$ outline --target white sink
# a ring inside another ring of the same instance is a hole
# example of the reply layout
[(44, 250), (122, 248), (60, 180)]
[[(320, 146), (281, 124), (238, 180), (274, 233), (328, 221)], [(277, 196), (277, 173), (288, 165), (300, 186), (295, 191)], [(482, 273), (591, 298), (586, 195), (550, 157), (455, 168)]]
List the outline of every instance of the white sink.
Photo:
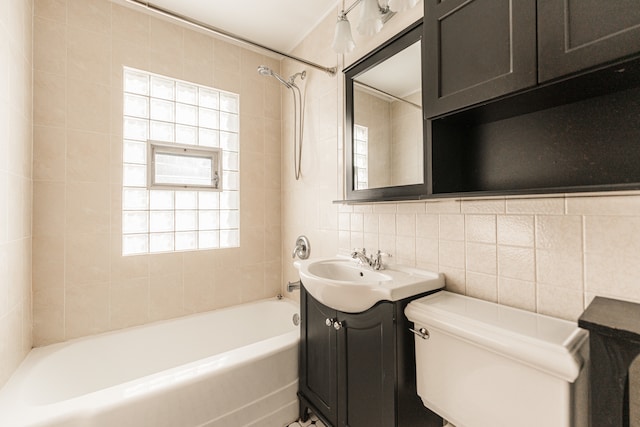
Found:
[(301, 281), (305, 288), (315, 299), (332, 308), (340, 311), (354, 313), (365, 311), (380, 301), (396, 301), (428, 291), (444, 288), (444, 274), (400, 266), (385, 266), (384, 270), (374, 271), (370, 267), (360, 265), (354, 260), (346, 258), (327, 258), (298, 261), (294, 264), (298, 268)]

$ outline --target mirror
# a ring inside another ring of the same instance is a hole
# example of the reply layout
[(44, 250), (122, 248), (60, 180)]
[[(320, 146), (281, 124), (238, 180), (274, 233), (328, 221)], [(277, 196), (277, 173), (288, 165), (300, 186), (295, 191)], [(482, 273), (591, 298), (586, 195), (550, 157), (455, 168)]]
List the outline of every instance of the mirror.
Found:
[(381, 47), (345, 70), (346, 105), (347, 167), (347, 200), (384, 200), (415, 199), (427, 194), (425, 177), (424, 122), (422, 110), (422, 24), (420, 20)]

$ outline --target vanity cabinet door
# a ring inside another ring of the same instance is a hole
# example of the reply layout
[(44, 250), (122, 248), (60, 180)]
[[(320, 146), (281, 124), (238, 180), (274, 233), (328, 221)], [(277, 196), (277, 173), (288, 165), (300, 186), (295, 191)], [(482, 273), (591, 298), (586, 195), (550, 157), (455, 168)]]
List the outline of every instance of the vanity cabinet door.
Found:
[(633, 55), (640, 54), (640, 3), (636, 0), (617, 0), (613, 1), (591, 0), (538, 0), (538, 39), (539, 61), (539, 81), (543, 82), (575, 72), (584, 70)]
[(334, 321), (336, 317), (336, 311), (318, 302), (306, 292), (303, 287), (300, 294), (301, 309), (300, 363), (299, 368), (299, 391), (311, 404), (317, 408), (331, 425), (337, 426), (337, 379), (338, 375), (336, 362), (337, 358), (337, 334), (332, 324), (327, 325), (327, 320)]
[(340, 328), (338, 332), (338, 401), (343, 403), (339, 408), (339, 427), (383, 427), (396, 426), (396, 397), (395, 393), (396, 375), (396, 354), (394, 320), (394, 305), (390, 303), (381, 303), (366, 312), (356, 314), (338, 313)]
[(425, 0), (424, 24), (426, 57), (425, 102), (425, 118), (432, 118), (468, 106), (535, 85), (537, 80), (536, 59), (536, 0)]

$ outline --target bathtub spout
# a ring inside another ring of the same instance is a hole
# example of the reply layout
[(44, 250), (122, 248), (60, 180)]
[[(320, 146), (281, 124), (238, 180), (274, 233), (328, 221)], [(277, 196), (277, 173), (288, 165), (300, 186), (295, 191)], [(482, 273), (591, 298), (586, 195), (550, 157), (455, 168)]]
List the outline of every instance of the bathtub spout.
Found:
[(292, 292), (295, 290), (299, 290), (300, 288), (301, 283), (298, 279), (298, 281), (292, 282), (288, 282), (287, 285), (287, 292), (291, 293)]

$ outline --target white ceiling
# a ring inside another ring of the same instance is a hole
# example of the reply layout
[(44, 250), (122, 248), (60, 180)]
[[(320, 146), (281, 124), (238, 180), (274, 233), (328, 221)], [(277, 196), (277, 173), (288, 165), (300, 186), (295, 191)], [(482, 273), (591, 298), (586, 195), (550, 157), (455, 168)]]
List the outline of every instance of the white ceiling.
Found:
[(288, 54), (328, 13), (336, 14), (337, 19), (337, 5), (340, 0), (150, 0), (149, 3), (242, 37), (249, 40)]

